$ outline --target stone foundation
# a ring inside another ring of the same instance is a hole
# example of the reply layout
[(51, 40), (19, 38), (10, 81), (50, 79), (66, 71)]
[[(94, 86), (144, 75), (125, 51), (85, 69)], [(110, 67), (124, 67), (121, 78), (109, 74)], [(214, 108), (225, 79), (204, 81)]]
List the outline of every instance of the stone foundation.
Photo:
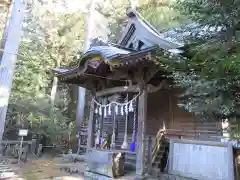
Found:
[[(145, 177), (144, 180), (194, 180), (196, 179), (187, 178), (173, 175), (167, 174), (161, 174), (159, 178)], [(87, 172), (84, 172), (84, 178), (87, 180), (114, 180), (114, 179), (115, 178), (112, 178), (100, 175), (95, 173), (89, 172), (85, 171)], [(138, 180), (140, 179), (142, 180), (142, 178), (137, 178), (135, 174), (135, 172), (134, 172), (130, 175), (131, 174), (127, 174), (120, 178), (115, 179), (115, 180)]]
[(84, 179), (91, 180), (111, 180), (114, 178), (107, 177), (99, 174), (93, 173), (89, 171), (85, 171), (84, 174)]
[(159, 179), (162, 180), (196, 180), (194, 179), (188, 178), (174, 175), (166, 174), (161, 174)]

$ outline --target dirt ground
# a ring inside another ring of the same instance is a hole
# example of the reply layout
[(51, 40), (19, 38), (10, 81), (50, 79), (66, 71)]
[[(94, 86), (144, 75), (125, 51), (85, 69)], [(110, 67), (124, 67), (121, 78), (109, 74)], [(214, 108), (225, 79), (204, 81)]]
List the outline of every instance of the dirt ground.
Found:
[[(54, 158), (50, 156), (44, 156), (46, 157), (38, 158), (29, 158), (28, 162), (19, 165), (15, 163), (13, 165), (11, 162), (17, 161), (14, 159), (9, 160), (8, 158), (9, 163), (8, 164), (9, 168), (13, 169), (14, 173), (20, 178), (14, 178), (14, 180), (87, 180), (85, 176), (85, 179), (82, 174), (83, 174), (85, 168), (84, 163), (75, 163), (77, 164), (63, 162), (61, 158)], [(71, 174), (60, 170), (61, 167), (69, 167), (71, 166), (78, 167), (78, 171), (79, 169), (81, 171), (77, 174)], [(134, 180), (135, 178), (135, 172), (132, 173), (134, 174), (127, 174), (123, 177), (119, 178), (119, 180)]]
[[(60, 170), (61, 167), (72, 166), (78, 166), (82, 171), (83, 173), (84, 169), (84, 165), (83, 163), (73, 164), (69, 164), (62, 162), (61, 158), (43, 157), (38, 159), (30, 158), (27, 163), (23, 163), (19, 165), (17, 164), (13, 164), (9, 163), (9, 167), (12, 168), (15, 173), (23, 180), (48, 180), (52, 179), (57, 180), (84, 180), (84, 179), (81, 175), (81, 173), (72, 175), (66, 172)], [(17, 160), (12, 160), (15, 161)]]

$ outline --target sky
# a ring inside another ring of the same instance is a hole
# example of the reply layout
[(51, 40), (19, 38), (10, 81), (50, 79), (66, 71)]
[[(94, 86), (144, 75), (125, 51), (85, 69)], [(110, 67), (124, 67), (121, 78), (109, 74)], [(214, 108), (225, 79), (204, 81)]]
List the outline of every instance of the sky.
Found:
[(87, 2), (86, 4), (86, 1), (88, 0), (83, 1), (85, 0), (55, 0), (58, 2), (56, 2), (54, 10), (57, 12), (66, 13), (72, 13), (77, 12), (77, 11), (86, 9)]
[[(81, 11), (86, 12), (87, 10), (87, 5), (92, 1), (90, 0), (56, 0), (56, 4), (53, 6), (55, 6), (54, 10), (57, 12), (64, 13), (73, 13), (79, 11)], [(107, 0), (93, 0), (98, 3), (100, 2), (100, 3), (105, 1)]]

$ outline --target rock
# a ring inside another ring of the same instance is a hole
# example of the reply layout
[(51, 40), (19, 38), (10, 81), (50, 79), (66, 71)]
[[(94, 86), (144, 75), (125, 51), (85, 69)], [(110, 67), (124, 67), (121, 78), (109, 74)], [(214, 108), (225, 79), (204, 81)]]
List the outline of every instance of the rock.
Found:
[(65, 162), (84, 162), (86, 160), (86, 156), (85, 155), (71, 154), (66, 154), (65, 156), (64, 154), (62, 160)]
[(12, 161), (11, 164), (17, 164), (19, 162), (15, 160), (16, 161)]
[(74, 157), (74, 162), (85, 162), (86, 160), (86, 156), (84, 155), (77, 155), (75, 156)]

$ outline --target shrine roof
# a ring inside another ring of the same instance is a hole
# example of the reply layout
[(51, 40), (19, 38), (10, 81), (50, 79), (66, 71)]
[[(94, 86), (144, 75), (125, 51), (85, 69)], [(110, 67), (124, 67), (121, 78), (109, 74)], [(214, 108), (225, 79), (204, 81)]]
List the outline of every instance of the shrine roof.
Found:
[[(130, 65), (132, 62), (133, 64), (140, 59), (145, 58), (149, 55), (150, 52), (157, 52), (154, 50), (160, 49), (156, 46), (147, 48), (143, 50), (139, 51), (132, 51), (115, 47), (110, 45), (108, 46), (94, 46), (90, 47), (86, 53), (81, 57), (77, 64), (77, 65), (71, 67), (55, 68), (53, 70), (56, 74), (58, 76), (64, 76), (76, 73), (79, 75), (84, 73), (90, 68), (96, 69), (102, 64), (106, 64), (110, 66), (112, 68), (117, 68), (124, 65)], [(129, 62), (127, 61), (131, 61), (131, 63)]]
[(101, 45), (103, 46), (93, 46), (88, 49), (86, 53), (82, 56), (82, 61), (81, 59), (80, 64), (82, 64), (86, 61), (85, 60), (95, 56), (101, 56), (102, 59), (104, 59), (104, 61), (110, 61), (110, 60), (118, 57), (124, 55), (131, 53), (131, 51), (119, 48), (113, 46), (109, 46), (105, 45), (106, 46)]
[(83, 85), (86, 87), (91, 85), (85, 85), (85, 82), (91, 79), (95, 81), (96, 77), (100, 77), (115, 76), (116, 79), (121, 79), (126, 77), (120, 77), (116, 71), (120, 70), (122, 72), (135, 71), (138, 66), (150, 66), (156, 62), (154, 60), (156, 56), (168, 53), (178, 54), (182, 52), (181, 48), (183, 47), (183, 44), (177, 41), (171, 39), (158, 32), (151, 24), (144, 20), (144, 18), (136, 11), (128, 8), (127, 13), (128, 19), (128, 23), (124, 29), (122, 35), (117, 44), (104, 43), (102, 42), (93, 43), (91, 47), (79, 58), (77, 63), (74, 67), (56, 68), (53, 70), (56, 76), (58, 76), (62, 82)]

